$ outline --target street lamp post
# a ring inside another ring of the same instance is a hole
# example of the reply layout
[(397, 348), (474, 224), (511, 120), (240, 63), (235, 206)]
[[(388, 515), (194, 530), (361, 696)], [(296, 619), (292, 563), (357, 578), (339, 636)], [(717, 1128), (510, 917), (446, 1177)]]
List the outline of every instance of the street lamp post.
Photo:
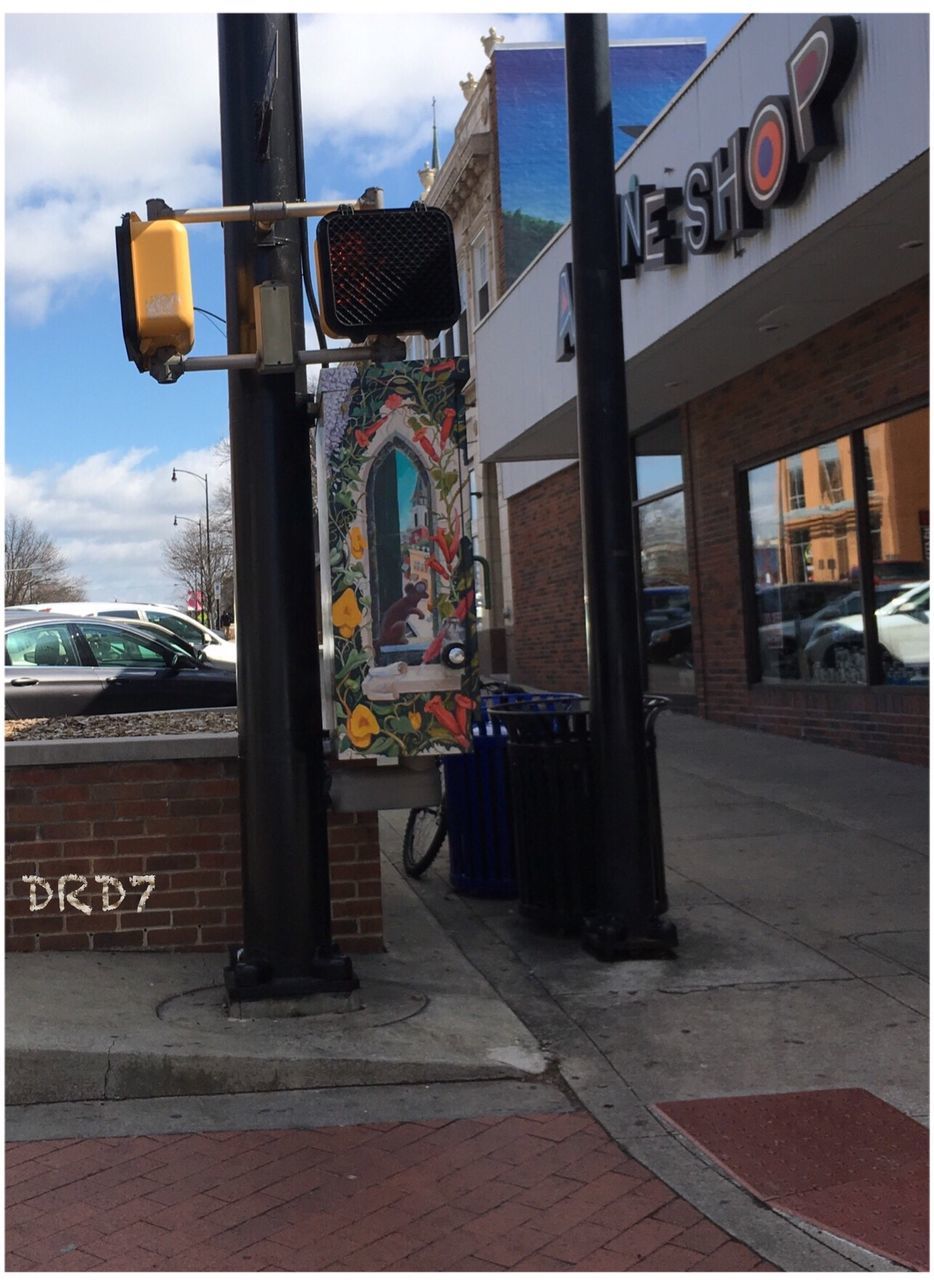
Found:
[(175, 515), (173, 519), (173, 525), (177, 526), (179, 519), (191, 523), (196, 523), (198, 527), (199, 541), (199, 569), (201, 608), (204, 608), (205, 592), (205, 567), (204, 552), (202, 536), (202, 522), (200, 518), (195, 519), (193, 518)]
[(204, 486), (205, 496), (205, 537), (206, 585), (208, 625), (213, 627), (217, 624), (214, 614), (214, 588), (210, 541), (210, 517), (208, 476), (192, 472), (182, 468), (173, 468), (171, 479), (173, 483), (177, 481), (177, 472), (190, 475), (202, 482)]

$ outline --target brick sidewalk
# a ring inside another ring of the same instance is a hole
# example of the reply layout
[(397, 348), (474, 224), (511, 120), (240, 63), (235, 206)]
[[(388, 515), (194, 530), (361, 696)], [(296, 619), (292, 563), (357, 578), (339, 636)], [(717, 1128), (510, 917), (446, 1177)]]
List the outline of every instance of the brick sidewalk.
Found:
[(7, 1143), (7, 1269), (44, 1271), (429, 1270), (744, 1271), (777, 1269), (719, 1229), (619, 1148), (586, 1112), (357, 1125), (309, 1130), (265, 1131)]

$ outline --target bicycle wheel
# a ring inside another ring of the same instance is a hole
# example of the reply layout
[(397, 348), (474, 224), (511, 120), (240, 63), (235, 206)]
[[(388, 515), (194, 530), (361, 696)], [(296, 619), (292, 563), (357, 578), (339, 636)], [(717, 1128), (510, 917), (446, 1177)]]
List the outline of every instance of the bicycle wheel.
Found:
[(447, 834), (446, 810), (443, 796), (438, 806), (413, 808), (409, 813), (403, 840), (403, 863), (406, 873), (413, 878), (419, 878), (432, 864)]

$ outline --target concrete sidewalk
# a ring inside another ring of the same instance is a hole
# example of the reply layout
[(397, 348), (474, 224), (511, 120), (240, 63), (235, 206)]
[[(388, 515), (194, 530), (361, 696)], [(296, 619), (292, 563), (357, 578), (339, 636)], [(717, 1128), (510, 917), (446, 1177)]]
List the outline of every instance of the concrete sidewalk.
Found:
[[(652, 1104), (687, 1099), (861, 1086), (916, 1119), (927, 1119), (928, 771), (861, 755), (670, 715), (658, 722), (658, 741), (670, 914), (680, 933), (677, 958), (605, 965), (585, 953), (576, 939), (538, 933), (518, 914), (515, 903), (459, 897), (448, 886), (446, 851), (420, 883), (406, 880), (399, 872), (403, 812), (383, 816), (387, 955), (355, 959), (365, 1008), (311, 1020), (228, 1021), (220, 1008), (221, 957), (17, 954), (7, 959), (7, 1062), (8, 1138), (55, 1138), (86, 1134), (191, 1131), (193, 1115), (209, 1127), (243, 1129), (295, 1125), (397, 1121), (431, 1114), (543, 1113), (579, 1104), (633, 1157), (714, 1223), (783, 1270), (897, 1269), (893, 1264), (772, 1211), (730, 1180), (659, 1117)], [(159, 1122), (143, 1129), (139, 1107)]]

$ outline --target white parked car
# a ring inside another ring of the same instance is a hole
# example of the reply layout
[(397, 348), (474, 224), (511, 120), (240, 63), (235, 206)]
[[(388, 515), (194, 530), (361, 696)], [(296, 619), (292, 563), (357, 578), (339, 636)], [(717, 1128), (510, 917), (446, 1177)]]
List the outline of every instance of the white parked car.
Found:
[[(927, 682), (930, 662), (929, 581), (913, 585), (876, 610), (877, 631), (887, 683)], [(865, 677), (863, 645), (863, 618), (860, 612), (820, 624), (814, 630), (804, 650), (814, 678), (847, 682), (862, 681)]]
[(172, 606), (108, 601), (110, 602), (57, 602), (23, 606), (37, 612), (65, 613), (74, 616), (92, 616), (107, 617), (122, 621), (147, 620), (165, 627), (199, 650), (216, 666), (235, 668), (237, 653), (235, 644), (188, 615)]

